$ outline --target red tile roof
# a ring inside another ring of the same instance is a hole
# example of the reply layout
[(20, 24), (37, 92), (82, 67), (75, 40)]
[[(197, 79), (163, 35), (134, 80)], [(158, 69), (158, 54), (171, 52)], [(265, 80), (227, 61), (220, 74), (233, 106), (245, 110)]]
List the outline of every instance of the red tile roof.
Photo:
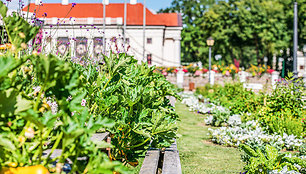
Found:
[[(47, 18), (51, 18), (55, 17), (60, 18), (67, 18), (71, 17), (78, 18), (86, 18), (90, 17), (97, 18), (103, 18), (103, 7), (102, 3), (78, 3), (72, 9), (72, 4), (67, 5), (63, 5), (60, 3), (45, 3), (44, 2), (42, 6), (38, 6), (33, 3), (30, 4), (29, 12), (36, 13), (37, 18), (43, 18), (45, 13), (47, 13)], [(153, 14), (150, 10), (146, 9), (146, 25), (151, 25), (174, 26), (182, 26), (181, 15), (176, 13), (169, 13)], [(139, 3), (132, 5), (128, 3), (127, 6), (127, 25), (143, 25), (143, 4)], [(115, 18), (120, 17), (124, 18), (124, 3), (112, 3), (106, 6), (106, 17)], [(29, 6), (25, 6), (23, 11), (27, 11)]]

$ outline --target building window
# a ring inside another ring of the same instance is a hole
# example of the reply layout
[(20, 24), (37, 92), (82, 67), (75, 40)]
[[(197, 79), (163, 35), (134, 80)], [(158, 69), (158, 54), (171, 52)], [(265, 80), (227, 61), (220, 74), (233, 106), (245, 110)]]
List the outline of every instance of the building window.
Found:
[(152, 63), (152, 54), (147, 54), (147, 61), (148, 65), (151, 65)]
[(94, 56), (97, 57), (103, 53), (103, 38), (101, 37), (95, 37), (94, 40)]
[(304, 66), (301, 65), (300, 68), (300, 70), (304, 70)]
[(69, 38), (67, 37), (60, 37), (58, 38), (57, 39), (57, 44), (56, 49), (57, 47), (57, 52), (56, 54), (64, 55), (68, 53), (69, 45), (70, 45)]
[(76, 40), (76, 44), (75, 49), (76, 57), (81, 58), (81, 57), (85, 57), (87, 54), (88, 49), (87, 48), (87, 38), (83, 37), (77, 37)]
[(152, 44), (152, 38), (147, 38), (147, 44)]

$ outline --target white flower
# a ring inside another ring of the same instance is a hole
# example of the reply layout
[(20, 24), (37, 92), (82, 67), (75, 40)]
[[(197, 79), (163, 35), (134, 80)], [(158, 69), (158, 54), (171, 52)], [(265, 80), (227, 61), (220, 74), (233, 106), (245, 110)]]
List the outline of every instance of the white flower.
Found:
[(71, 101), (72, 100), (72, 96), (67, 96), (69, 97), (65, 100), (67, 101)]
[(240, 115), (232, 115), (234, 116), (230, 116), (228, 120), (228, 124), (231, 126), (237, 126), (241, 125), (242, 122), (241, 121)]
[(86, 102), (87, 103), (85, 99), (82, 99), (81, 105), (84, 106), (86, 106)]
[(29, 127), (27, 129), (26, 127), (25, 133), (25, 137), (29, 138), (30, 139), (34, 138), (34, 136), (35, 132), (33, 128)]

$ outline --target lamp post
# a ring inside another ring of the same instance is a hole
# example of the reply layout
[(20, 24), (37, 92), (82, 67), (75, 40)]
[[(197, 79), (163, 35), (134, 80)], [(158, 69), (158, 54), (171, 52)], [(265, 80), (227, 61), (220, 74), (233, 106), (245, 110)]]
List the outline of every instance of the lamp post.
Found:
[(207, 42), (207, 44), (209, 47), (209, 83), (211, 83), (211, 48), (214, 44), (214, 41), (212, 37), (209, 37), (206, 42)]
[(124, 24), (123, 35), (123, 39), (124, 49), (125, 51), (126, 37), (126, 25), (127, 11), (127, 4), (126, 0), (124, 2)]
[(104, 54), (106, 54), (106, 30), (105, 32), (106, 24), (106, 9), (105, 5), (108, 5), (109, 4), (109, 0), (102, 0), (103, 8), (103, 36), (104, 34), (103, 40)]
[(146, 23), (146, 0), (144, 0), (143, 3), (143, 60), (145, 63), (145, 37)]
[(298, 23), (298, 14), (297, 3), (295, 0), (294, 5), (294, 28), (293, 43), (294, 41), (293, 46), (293, 70), (294, 78), (296, 79), (298, 78), (297, 65), (297, 55), (298, 47), (297, 49), (298, 43), (298, 29), (297, 31)]

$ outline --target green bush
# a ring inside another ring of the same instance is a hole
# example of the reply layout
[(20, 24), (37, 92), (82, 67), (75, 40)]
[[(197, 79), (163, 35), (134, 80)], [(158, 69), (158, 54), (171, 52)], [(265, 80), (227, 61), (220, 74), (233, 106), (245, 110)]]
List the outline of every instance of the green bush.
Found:
[(230, 115), (230, 112), (228, 111), (223, 112), (218, 110), (215, 110), (213, 113), (214, 116), (213, 117), (211, 124), (213, 126), (217, 126), (215, 127), (221, 126), (225, 126), (225, 124), (227, 121)]
[(232, 114), (251, 113), (257, 110), (257, 108), (262, 102), (261, 98), (253, 92), (248, 90), (244, 88), (242, 83), (227, 83), (223, 86), (219, 85), (210, 86), (209, 84), (202, 87), (197, 88), (196, 92), (210, 99), (210, 101), (216, 104), (221, 105), (230, 109), (231, 113)]
[(303, 125), (303, 119), (305, 119), (305, 112), (303, 109), (303, 104), (302, 97), (304, 88), (302, 81), (296, 81), (296, 83), (293, 83), (293, 79), (289, 76), (286, 80), (278, 84), (275, 90), (273, 90), (271, 94), (264, 95), (264, 105), (258, 111), (255, 116), (264, 127), (267, 127), (269, 132), (272, 133), (276, 132), (280, 134), (286, 133), (304, 137), (306, 129)]
[(150, 67), (146, 64), (137, 64), (137, 60), (123, 53), (119, 54), (112, 54), (108, 57), (104, 56), (105, 64), (101, 68), (100, 72), (96, 71), (97, 66), (93, 66), (86, 68), (79, 66), (79, 69), (83, 72), (84, 80), (87, 89), (85, 97), (89, 104), (90, 110), (94, 115), (109, 118), (115, 121), (115, 126), (109, 130), (111, 133), (113, 146), (115, 146), (112, 151), (112, 158), (126, 162), (134, 161), (147, 149), (151, 146), (156, 148), (170, 146), (176, 135), (177, 127), (175, 123), (177, 119), (177, 115), (166, 96), (176, 96), (176, 92), (175, 87), (160, 74), (153, 72), (156, 67)]
[[(242, 158), (246, 164), (244, 168), (247, 172), (248, 173), (253, 174), (257, 174), (262, 173), (264, 174), (272, 172), (280, 172), (286, 166), (288, 171), (296, 171), (300, 172), (306, 169), (306, 161), (298, 157), (292, 157), (292, 154), (286, 153), (281, 153), (275, 148), (269, 145), (265, 146), (264, 150), (257, 149), (253, 149), (250, 147), (244, 144), (240, 144), (239, 148), (245, 153), (242, 154), (244, 158)], [(295, 167), (299, 164), (300, 168)]]
[(300, 81), (293, 83), (293, 79), (290, 77), (278, 84), (275, 90), (274, 90), (269, 94), (262, 93), (256, 94), (253, 92), (243, 88), (242, 83), (227, 83), (223, 86), (217, 85), (211, 86), (210, 84), (203, 87), (199, 87), (196, 92), (210, 99), (210, 101), (218, 105), (221, 105), (230, 109), (231, 114), (239, 114), (243, 116), (241, 120), (258, 120), (263, 127), (266, 127), (269, 133), (277, 133), (281, 134), (285, 133), (305, 137), (306, 127), (304, 121), (306, 117), (303, 108), (303, 104), (302, 97), (304, 88), (302, 82)]

